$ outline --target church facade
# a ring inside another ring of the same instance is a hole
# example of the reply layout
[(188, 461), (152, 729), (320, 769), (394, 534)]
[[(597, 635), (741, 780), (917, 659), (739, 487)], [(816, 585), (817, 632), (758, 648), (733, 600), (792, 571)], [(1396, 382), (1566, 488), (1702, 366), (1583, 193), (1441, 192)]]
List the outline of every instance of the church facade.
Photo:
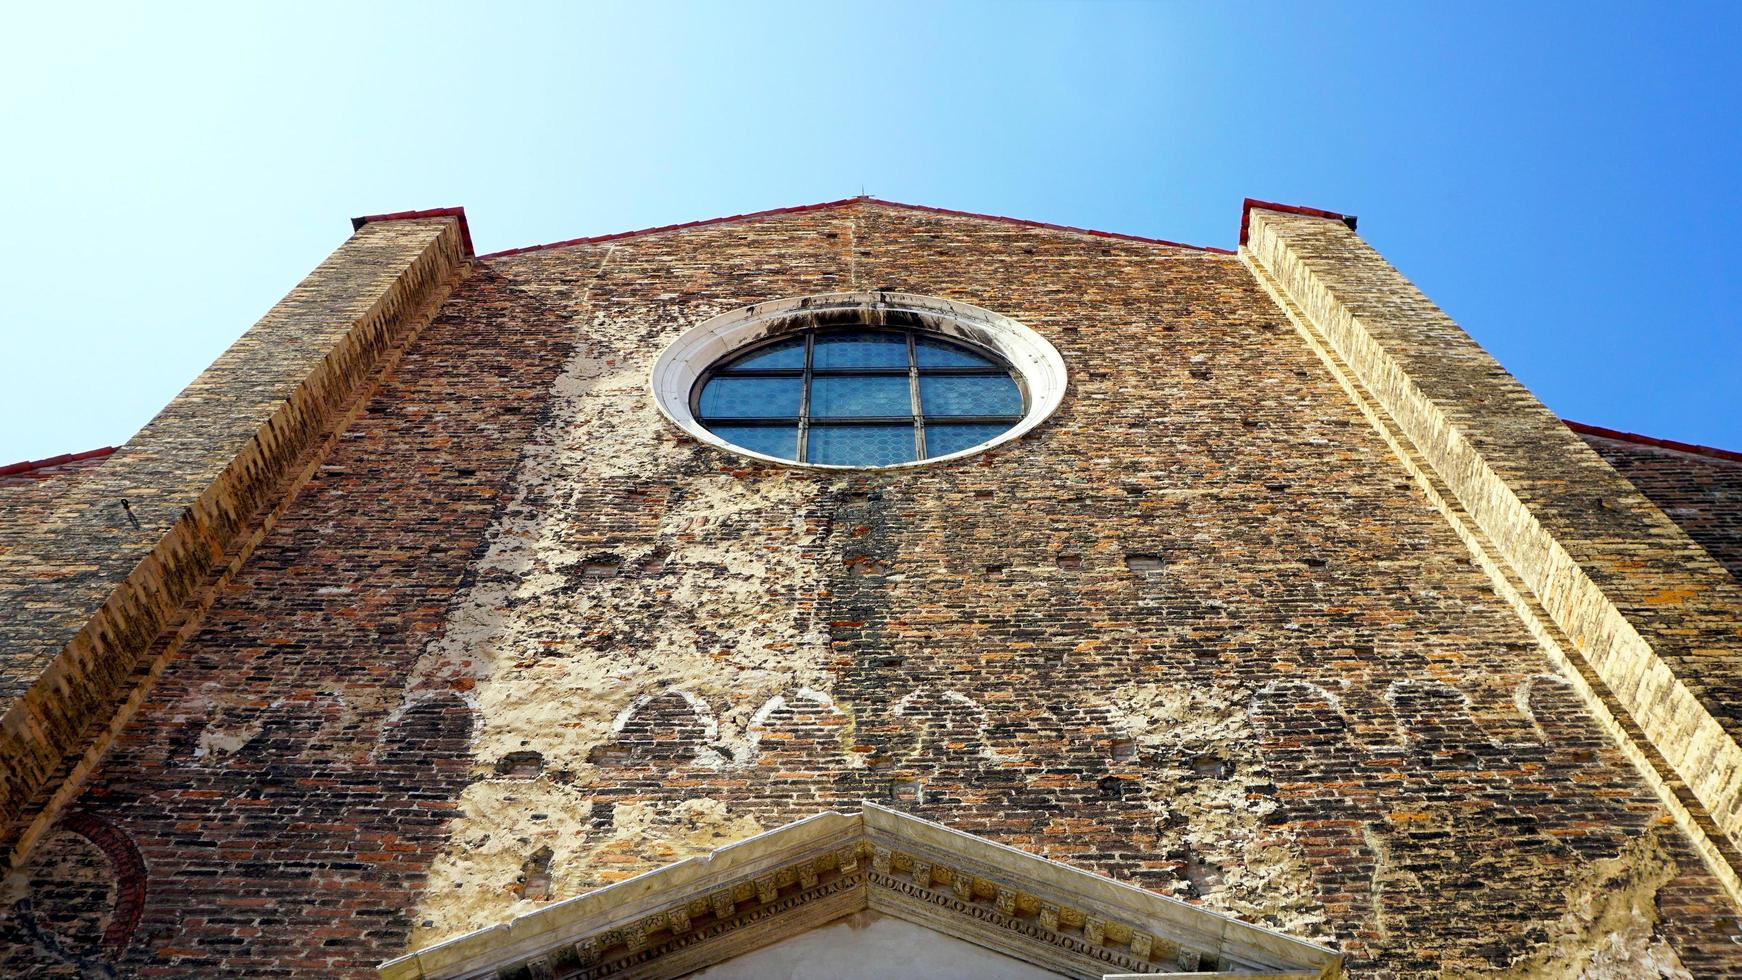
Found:
[(1352, 217), (1249, 200), (1232, 251), (858, 199), (477, 256), (457, 209), (358, 218), (354, 235), (129, 443), (108, 454), (19, 469), (0, 493), (6, 879), (0, 972), (23, 976), (631, 976), (877, 975), (1742, 977), (1742, 720), (1742, 456), (1562, 423), (1357, 235)]

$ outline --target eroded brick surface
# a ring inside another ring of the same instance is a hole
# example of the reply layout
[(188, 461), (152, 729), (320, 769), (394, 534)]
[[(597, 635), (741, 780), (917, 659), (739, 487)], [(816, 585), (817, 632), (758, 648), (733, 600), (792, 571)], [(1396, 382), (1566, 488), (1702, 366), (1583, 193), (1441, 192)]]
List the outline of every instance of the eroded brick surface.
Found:
[(51, 514), (56, 506), (107, 459), (106, 454), (51, 465), (35, 466), (10, 473), (0, 473), (0, 554), (18, 542), (25, 540), (37, 533), (43, 520)]
[[(191, 639), (77, 806), (110, 818), (136, 841), (151, 872), (144, 918), (118, 964), (124, 974), (363, 975), (385, 958), (811, 814), (871, 800), (1347, 950), (1355, 976), (1742, 976), (1735, 910), (1648, 788), (1553, 670), (1517, 616), (1236, 257), (858, 205), (485, 261), (453, 297)], [(693, 443), (665, 424), (645, 393), (649, 362), (672, 339), (707, 317), (764, 299), (872, 287), (939, 295), (1011, 315), (1049, 338), (1070, 365), (1071, 390), (1058, 416), (1015, 444), (943, 467), (840, 476), (764, 465)]]
[[(497, 773), (512, 752), (538, 751), (545, 774), (474, 782), (421, 906), (416, 945), (534, 908), (514, 890), (535, 855), (561, 898), (820, 810), (872, 799), (1280, 928), (1339, 942), (1363, 975), (1435, 975), (1443, 968), (1492, 973), (1609, 958), (1624, 969), (1683, 955), (1655, 924), (1662, 889), (1719, 894), (1652, 796), (1558, 681), (1510, 609), (1235, 259), (872, 208), (553, 252), (500, 260), (501, 275), (540, 282), (591, 274), (587, 294), (570, 294), (585, 337), (479, 576), (420, 669), (420, 685), (456, 677), (476, 686), (478, 769)], [(1074, 372), (1072, 393), (1058, 417), (1020, 444), (946, 467), (855, 478), (758, 466), (677, 438), (645, 400), (646, 365), (664, 344), (705, 317), (756, 300), (840, 288), (888, 288), (965, 300), (1021, 319), (1056, 343)], [(1721, 976), (1729, 949), (1686, 946), (1686, 968)], [(1697, 921), (1708, 936), (1736, 931), (1720, 900)], [(783, 235), (778, 278), (764, 260), (774, 227)]]
[(40, 460), (23, 462), (0, 467), (0, 494), (14, 487), (25, 487), (54, 481), (63, 491), (76, 482), (79, 474), (87, 473), (101, 465), (113, 449), (101, 449)]
[(27, 893), (13, 902), (8, 916), (0, 922), (0, 969), (6, 976), (82, 976), (89, 972), (103, 973), (102, 940), (115, 914), (120, 888), (116, 871), (98, 845), (71, 830), (60, 829), (37, 846), (23, 871), (24, 881), (13, 884)]
[(1352, 374), (1351, 397), (1374, 404), (1407, 448), (1458, 503), (1445, 516), (1491, 548), (1536, 605), (1520, 614), (1536, 625), (1588, 700), (1665, 800), (1689, 794), (1700, 814), (1682, 822), (1733, 894), (1742, 894), (1742, 749), (1737, 705), (1742, 703), (1742, 587), (1708, 553), (1595, 453), (1392, 266), (1339, 221), (1253, 208), (1242, 257), (1314, 344), (1321, 345)]

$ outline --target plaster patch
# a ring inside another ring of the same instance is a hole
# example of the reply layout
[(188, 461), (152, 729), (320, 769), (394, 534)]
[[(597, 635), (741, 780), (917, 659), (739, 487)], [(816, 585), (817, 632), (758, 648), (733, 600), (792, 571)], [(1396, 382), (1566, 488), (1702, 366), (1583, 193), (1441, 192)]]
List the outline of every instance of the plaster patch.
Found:
[[(650, 336), (671, 327), (630, 318), (597, 323), (596, 341), (582, 346), (554, 387), (552, 412), (516, 470), (511, 501), (491, 533), (473, 585), (456, 602), (440, 639), (431, 644), (413, 673), (410, 699), (456, 690), (477, 712), (472, 752), (480, 778), (511, 752), (538, 752), (548, 775), (528, 783), (481, 778), (465, 793), (448, 848), (432, 873), (413, 945), (509, 918), (529, 901), (507, 890), (534, 849), (548, 845), (553, 894), (569, 895), (579, 877), (596, 885), (682, 856), (757, 832), (755, 821), (709, 810), (709, 801), (690, 799), (662, 805), (665, 816), (643, 820), (637, 803), (615, 802), (605, 837), (593, 824), (593, 802), (582, 789), (601, 780), (597, 748), (610, 742), (639, 706), (675, 690), (696, 711), (707, 745), (679, 764), (714, 769), (747, 765), (754, 756), (753, 716), (776, 696), (828, 702), (827, 628), (814, 619), (819, 576), (809, 550), (817, 540), (808, 478), (780, 469), (748, 473), (712, 469), (713, 452), (683, 441), (671, 431), (645, 395), (646, 351), (661, 346)], [(628, 535), (595, 526), (600, 499), (638, 523)], [(685, 473), (679, 481), (647, 479), (648, 473)]]
[[(761, 832), (764, 828), (750, 816), (733, 814), (722, 801), (695, 797), (672, 805), (656, 802), (599, 804), (583, 789), (542, 778), (531, 781), (484, 780), (467, 788), (448, 848), (432, 867), (409, 948), (420, 948), (466, 932), (494, 925), (553, 901), (575, 896), (656, 867), (713, 850)], [(521, 886), (528, 857), (538, 856), (549, 871), (549, 891), (540, 899), (524, 897)]]
[(1141, 684), (1118, 688), (1106, 698), (1105, 710), (1135, 746), (1144, 799), (1149, 808), (1169, 815), (1162, 832), (1171, 851), (1189, 854), (1188, 867), (1208, 863), (1214, 870), (1202, 873), (1215, 884), (1197, 896), (1206, 907), (1303, 936), (1315, 935), (1325, 921), (1298, 844), (1269, 828), (1263, 820), (1278, 807), (1270, 794), (1253, 791), (1252, 784), (1265, 782), (1260, 744), (1248, 718), (1249, 691), (1235, 684), (1194, 685)]
[[(1585, 864), (1566, 891), (1566, 910), (1551, 930), (1551, 938), (1542, 951), (1505, 969), (1504, 975), (1515, 980), (1694, 980), (1672, 948), (1656, 935), (1657, 892), (1677, 875), (1677, 865), (1664, 849), (1656, 830), (1637, 837), (1618, 856)], [(1489, 973), (1447, 971), (1453, 977), (1494, 975)]]

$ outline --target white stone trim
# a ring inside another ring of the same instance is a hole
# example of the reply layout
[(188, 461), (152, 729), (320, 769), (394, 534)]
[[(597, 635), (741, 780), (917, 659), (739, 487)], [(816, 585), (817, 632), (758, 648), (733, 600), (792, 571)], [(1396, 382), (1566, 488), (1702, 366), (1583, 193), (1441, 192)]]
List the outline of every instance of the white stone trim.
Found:
[[(1064, 359), (1044, 337), (1014, 319), (971, 305), (937, 297), (894, 292), (847, 292), (816, 295), (765, 302), (718, 315), (687, 331), (661, 353), (651, 369), (650, 385), (655, 404), (670, 422), (700, 442), (765, 462), (817, 470), (895, 470), (933, 465), (971, 456), (1022, 437), (1050, 417), (1062, 403), (1068, 382)], [(824, 325), (857, 310), (868, 324), (882, 321), (891, 311), (918, 316), (921, 329), (988, 349), (1006, 361), (1020, 375), (1027, 392), (1028, 409), (1022, 421), (990, 441), (949, 455), (887, 466), (863, 467), (801, 463), (757, 453), (729, 443), (707, 430), (695, 418), (690, 408), (690, 394), (703, 372), (729, 354), (757, 342), (811, 326)]]
[(382, 980), (481, 980), (524, 970), (536, 977), (554, 975), (680, 977), (869, 907), (1070, 977), (1100, 978), (1135, 968), (1198, 980), (1252, 975), (1303, 980), (1336, 980), (1342, 976), (1342, 957), (1330, 949), (867, 802), (859, 813), (823, 813), (400, 957), (379, 967)]

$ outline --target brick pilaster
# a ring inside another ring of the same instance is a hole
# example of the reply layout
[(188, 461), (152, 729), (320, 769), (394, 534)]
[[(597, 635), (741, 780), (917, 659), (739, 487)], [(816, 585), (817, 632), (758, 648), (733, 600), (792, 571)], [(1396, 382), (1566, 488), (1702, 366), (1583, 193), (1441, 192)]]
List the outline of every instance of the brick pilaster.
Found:
[(4, 713), (0, 744), (0, 841), (14, 858), (25, 850), (59, 801), (85, 770), (179, 639), (194, 626), (212, 591), (245, 558), (363, 390), (416, 332), (459, 275), (467, 258), (460, 218), (367, 223), (295, 288), (90, 478), (73, 487), (33, 531), (0, 553), (0, 694)]
[[(1648, 743), (1630, 747), (1635, 759), (1660, 758), (1668, 770), (1657, 774), (1660, 794), (1694, 797), (1704, 814), (1683, 815), (1693, 836), (1720, 835), (1706, 856), (1726, 864), (1742, 839), (1742, 620), (1742, 587), (1675, 524), (1599, 457), (1443, 312), (1340, 220), (1254, 207), (1250, 212), (1243, 258), (1343, 364), (1490, 541), (1601, 684), (1606, 709), (1625, 714), (1612, 733)], [(1737, 883), (1733, 862), (1716, 869), (1734, 891)]]

